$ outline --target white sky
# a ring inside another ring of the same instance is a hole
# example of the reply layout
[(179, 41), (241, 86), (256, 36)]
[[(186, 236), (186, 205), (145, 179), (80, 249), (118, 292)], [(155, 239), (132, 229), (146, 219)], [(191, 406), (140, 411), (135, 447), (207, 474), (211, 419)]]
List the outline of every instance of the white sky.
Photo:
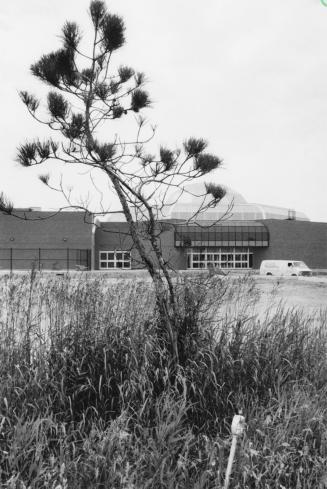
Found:
[[(210, 151), (224, 159), (224, 168), (216, 172), (213, 178), (216, 182), (228, 185), (243, 195), (247, 201), (292, 208), (305, 212), (311, 220), (327, 221), (327, 7), (319, 0), (209, 0), (200, 2), (193, 0), (110, 0), (110, 10), (125, 17), (127, 45), (116, 54), (118, 63), (128, 65), (146, 73), (149, 80), (148, 89), (155, 105), (146, 115), (158, 126), (158, 139), (173, 149), (189, 136), (203, 137), (210, 141)], [(62, 203), (58, 195), (42, 185), (37, 178), (38, 172), (20, 167), (14, 160), (17, 145), (45, 133), (30, 117), (18, 96), (18, 90), (27, 90), (38, 95), (43, 85), (32, 78), (28, 68), (42, 55), (59, 48), (58, 35), (65, 20), (78, 21), (86, 34), (90, 28), (87, 12), (89, 0), (13, 0), (0, 3), (0, 51), (1, 151), (0, 188), (19, 206), (54, 207)]]

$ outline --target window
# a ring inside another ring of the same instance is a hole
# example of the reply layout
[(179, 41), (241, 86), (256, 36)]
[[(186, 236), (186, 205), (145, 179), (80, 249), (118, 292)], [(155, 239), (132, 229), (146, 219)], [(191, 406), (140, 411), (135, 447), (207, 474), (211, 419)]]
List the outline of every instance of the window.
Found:
[(176, 230), (175, 237), (176, 246), (192, 247), (192, 245), (196, 246), (209, 247), (227, 246), (231, 247), (252, 246), (268, 246), (269, 236), (268, 230), (262, 224), (254, 225), (249, 225), (241, 223), (236, 225), (228, 224), (218, 224), (210, 226), (179, 225)]
[(292, 263), (294, 264), (293, 265), (296, 267), (306, 267), (306, 264), (302, 261), (296, 261)]
[(205, 248), (201, 250), (194, 248), (189, 248), (187, 260), (188, 268), (195, 269), (212, 267), (234, 269), (248, 269), (252, 267), (252, 252), (247, 248), (214, 248)]
[(99, 256), (99, 268), (103, 270), (108, 269), (131, 269), (131, 255), (129, 251), (117, 250), (119, 251), (100, 251)]

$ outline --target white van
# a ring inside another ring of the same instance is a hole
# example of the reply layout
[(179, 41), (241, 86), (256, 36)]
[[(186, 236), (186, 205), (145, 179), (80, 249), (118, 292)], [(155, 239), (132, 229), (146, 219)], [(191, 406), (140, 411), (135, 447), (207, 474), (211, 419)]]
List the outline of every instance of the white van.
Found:
[(264, 275), (287, 276), (312, 276), (312, 271), (303, 261), (287, 260), (265, 260), (261, 262), (260, 271), (260, 275)]

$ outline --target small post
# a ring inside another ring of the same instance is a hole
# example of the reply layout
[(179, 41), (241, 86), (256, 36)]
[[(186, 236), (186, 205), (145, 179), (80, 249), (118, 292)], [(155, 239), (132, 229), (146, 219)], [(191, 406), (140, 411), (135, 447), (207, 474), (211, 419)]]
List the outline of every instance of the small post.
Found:
[(67, 272), (69, 272), (69, 248), (67, 248), (67, 265), (66, 263), (67, 268)]
[(245, 422), (245, 418), (241, 415), (234, 415), (232, 422), (231, 428), (232, 436), (232, 443), (228, 461), (227, 469), (226, 471), (224, 489), (228, 489), (229, 485), (229, 481), (230, 477), (237, 444), (237, 440), (238, 436), (242, 435), (244, 431)]
[(38, 251), (38, 266), (40, 272), (41, 270), (41, 248), (39, 248)]
[(10, 248), (10, 273), (12, 276), (13, 268), (13, 248)]

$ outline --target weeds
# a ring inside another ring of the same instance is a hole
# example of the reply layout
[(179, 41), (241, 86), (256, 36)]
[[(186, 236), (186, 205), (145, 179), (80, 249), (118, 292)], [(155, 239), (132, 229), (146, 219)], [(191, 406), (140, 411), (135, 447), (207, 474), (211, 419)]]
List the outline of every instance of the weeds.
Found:
[(326, 312), (321, 311), (312, 319), (295, 310), (275, 309), (260, 320), (253, 311), (259, 294), (251, 276), (241, 280), (194, 276), (176, 280), (180, 327), (179, 348), (180, 366), (173, 383), (169, 371), (169, 360), (164, 339), (158, 332), (155, 300), (151, 284), (144, 281), (109, 281), (81, 274), (77, 277), (53, 277), (33, 274), (29, 276), (3, 277), (0, 281), (0, 376), (0, 485), (5, 488), (114, 488), (121, 489), (152, 488), (207, 489), (221, 487), (230, 445), (229, 427), (232, 416), (241, 408), (248, 422), (246, 433), (241, 441), (231, 485), (236, 488), (305, 488), (324, 487), (327, 439), (326, 390), (327, 362)]

